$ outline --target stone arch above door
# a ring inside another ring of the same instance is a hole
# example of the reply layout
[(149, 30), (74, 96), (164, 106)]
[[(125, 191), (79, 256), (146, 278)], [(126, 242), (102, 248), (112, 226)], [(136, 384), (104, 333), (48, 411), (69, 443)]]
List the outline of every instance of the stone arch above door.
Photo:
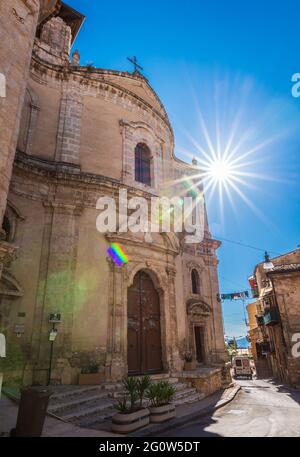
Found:
[(168, 278), (166, 272), (162, 268), (158, 268), (151, 262), (145, 261), (147, 262), (143, 262), (133, 265), (127, 265), (127, 287), (130, 287), (133, 283), (134, 277), (139, 271), (143, 271), (147, 273), (151, 278), (154, 284), (155, 288), (160, 294), (164, 294), (164, 289), (167, 284)]
[(210, 315), (212, 311), (210, 306), (206, 303), (202, 301), (200, 301), (196, 299), (190, 298), (192, 299), (187, 300), (186, 307), (187, 305), (187, 314), (190, 316), (195, 316), (193, 317), (200, 316), (208, 316)]

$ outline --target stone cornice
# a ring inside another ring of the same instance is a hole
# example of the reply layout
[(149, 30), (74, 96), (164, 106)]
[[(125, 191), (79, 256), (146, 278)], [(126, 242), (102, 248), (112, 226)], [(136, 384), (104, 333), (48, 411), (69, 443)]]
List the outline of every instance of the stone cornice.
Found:
[[(144, 250), (148, 248), (150, 250), (172, 255), (174, 257), (178, 255), (179, 251), (166, 246), (155, 243), (145, 243), (145, 241), (132, 237), (126, 233), (107, 233), (106, 238), (111, 242), (122, 242), (123, 245), (131, 246), (135, 248), (140, 245)], [(175, 272), (176, 275), (176, 269)]]
[(171, 135), (172, 143), (174, 140), (174, 133), (166, 112), (165, 108), (156, 94), (145, 79), (145, 82), (155, 96), (161, 107), (164, 114), (163, 115), (147, 101), (135, 93), (124, 87), (104, 77), (107, 75), (113, 75), (137, 80), (137, 77), (130, 73), (112, 70), (107, 70), (98, 68), (80, 67), (72, 65), (65, 66), (53, 64), (42, 60), (33, 52), (31, 71), (38, 74), (40, 71), (43, 76), (47, 71), (52, 78), (52, 74), (55, 80), (64, 80), (65, 81), (71, 78), (83, 85), (98, 86), (105, 85), (115, 91), (128, 95), (133, 102), (138, 105), (142, 105), (153, 113), (166, 125)]
[(111, 191), (119, 191), (120, 187), (127, 189), (129, 196), (132, 194), (150, 199), (154, 195), (147, 192), (127, 185), (116, 179), (101, 175), (82, 171), (79, 166), (62, 162), (49, 161), (35, 156), (31, 156), (17, 150), (14, 165), (15, 169), (20, 171), (23, 170), (28, 174), (32, 174), (32, 176), (39, 177), (44, 181), (46, 178), (53, 181), (54, 184), (60, 184), (68, 186), (75, 185), (88, 190), (96, 189), (97, 191), (101, 191), (104, 189), (108, 189)]

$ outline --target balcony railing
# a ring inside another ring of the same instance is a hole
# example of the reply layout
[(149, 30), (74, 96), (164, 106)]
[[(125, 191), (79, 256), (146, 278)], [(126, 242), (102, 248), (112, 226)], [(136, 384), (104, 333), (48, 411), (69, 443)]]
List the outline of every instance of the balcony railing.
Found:
[(265, 326), (266, 325), (277, 325), (275, 324), (279, 323), (279, 317), (278, 312), (276, 308), (272, 308), (268, 310), (265, 310), (264, 316), (263, 317)]

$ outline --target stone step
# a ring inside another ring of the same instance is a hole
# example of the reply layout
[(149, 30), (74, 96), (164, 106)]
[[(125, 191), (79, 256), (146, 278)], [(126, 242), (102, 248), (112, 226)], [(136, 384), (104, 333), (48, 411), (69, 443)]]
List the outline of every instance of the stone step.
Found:
[(190, 396), (196, 393), (197, 393), (196, 389), (191, 387), (188, 387), (179, 391), (176, 391), (175, 397), (173, 398), (178, 399), (185, 398)]
[(176, 406), (183, 405), (181, 404), (193, 403), (200, 400), (204, 398), (206, 396), (202, 393), (198, 393), (196, 390), (195, 393), (190, 395), (189, 396), (174, 400), (173, 403)]
[(85, 392), (85, 395), (78, 395), (74, 397), (68, 397), (68, 399), (64, 398), (63, 400), (57, 400), (54, 402), (51, 401), (49, 405), (48, 412), (58, 415), (63, 412), (63, 413), (75, 407), (79, 408), (89, 403), (97, 401), (101, 399), (109, 399), (109, 394), (105, 391), (101, 391), (93, 395), (93, 394)]
[(118, 390), (122, 388), (122, 383), (105, 383), (107, 384), (103, 384), (103, 386), (102, 386), (104, 390), (112, 392)]
[[(95, 386), (68, 386), (69, 387), (64, 389), (60, 388), (54, 388), (54, 392), (51, 396), (50, 398), (50, 402), (59, 401), (63, 400), (67, 398), (75, 397), (84, 395), (88, 393), (92, 394), (96, 392), (99, 392), (104, 390), (104, 386), (102, 385), (99, 385)], [(62, 387), (66, 387), (67, 386), (62, 386)]]
[(171, 378), (167, 379), (168, 382), (173, 385), (174, 384), (176, 384), (180, 382), (178, 378)]
[(153, 380), (159, 380), (168, 379), (170, 378), (170, 374), (168, 373), (158, 373), (160, 374), (156, 374), (150, 375), (150, 379)]
[(179, 382), (174, 385), (174, 388), (175, 386), (177, 392), (178, 392), (187, 388), (191, 388), (196, 389), (190, 385), (192, 384), (188, 382), (185, 383), (183, 382)]
[[(178, 378), (169, 378), (168, 380), (176, 389), (176, 391), (179, 391), (184, 389), (188, 386), (189, 388), (190, 384), (191, 383), (185, 383), (179, 382)], [(123, 397), (124, 395), (124, 391), (123, 386), (119, 389), (112, 393), (112, 397), (116, 399), (119, 399)], [(156, 379), (151, 381), (155, 382), (159, 382), (161, 380), (159, 379)]]
[(91, 402), (91, 404), (87, 403), (80, 408), (75, 406), (73, 409), (69, 409), (66, 414), (64, 413), (59, 416), (66, 421), (74, 422), (73, 421), (96, 413), (100, 412), (109, 408), (113, 408), (114, 402), (112, 399), (103, 399), (97, 401)]
[[(49, 412), (55, 414), (65, 420), (82, 427), (98, 427), (105, 422), (106, 426), (111, 417), (117, 412), (114, 406), (117, 399), (123, 396), (123, 387), (122, 383), (108, 383), (103, 385), (91, 386), (60, 386), (56, 388), (50, 401)], [(194, 387), (188, 382), (182, 382), (176, 377), (171, 377), (167, 374), (151, 375), (152, 381), (168, 380), (176, 389), (176, 392), (173, 403), (177, 405), (199, 401), (204, 397), (204, 394), (198, 393)]]
[[(86, 427), (101, 428), (101, 423), (109, 421), (112, 417), (117, 412), (113, 406), (101, 411), (96, 411), (82, 417), (75, 418), (71, 421), (75, 424), (82, 427)], [(174, 399), (173, 403), (177, 406), (184, 404), (191, 403), (201, 400), (205, 395), (197, 392), (195, 388), (188, 388)]]
[(77, 418), (72, 419), (72, 423), (78, 426), (86, 428), (93, 427), (96, 425), (101, 427), (101, 424), (105, 421), (109, 421), (117, 412), (114, 407), (112, 407), (99, 411), (96, 412), (83, 417)]

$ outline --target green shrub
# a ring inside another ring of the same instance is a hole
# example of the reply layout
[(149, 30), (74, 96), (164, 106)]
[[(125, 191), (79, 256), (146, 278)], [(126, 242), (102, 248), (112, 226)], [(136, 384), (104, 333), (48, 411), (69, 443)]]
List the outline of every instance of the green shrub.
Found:
[(93, 362), (90, 363), (90, 364), (85, 367), (82, 368), (81, 373), (82, 374), (94, 374), (98, 373), (99, 365)]
[(138, 379), (134, 377), (128, 377), (123, 379), (122, 383), (125, 391), (125, 395), (129, 398), (130, 406), (130, 411), (134, 411), (136, 408), (136, 403), (139, 398), (138, 387)]
[(143, 407), (143, 402), (147, 389), (151, 386), (151, 381), (149, 376), (145, 376), (138, 378), (134, 377), (130, 377), (124, 378), (122, 382), (124, 390), (124, 394), (123, 398), (116, 403), (115, 407), (119, 412), (124, 414), (128, 413), (133, 412)]
[(125, 394), (124, 397), (122, 399), (118, 400), (116, 404), (114, 405), (115, 409), (117, 409), (121, 414), (125, 414), (130, 412), (130, 408), (129, 408), (127, 400), (127, 396)]
[(139, 407), (142, 408), (144, 398), (147, 390), (150, 386), (151, 385), (151, 381), (150, 377), (146, 375), (140, 378), (139, 377), (137, 381), (137, 385), (139, 400)]
[(149, 399), (151, 406), (156, 407), (162, 406), (170, 403), (171, 402), (175, 395), (176, 391), (175, 387), (171, 385), (168, 381), (159, 381), (159, 382), (151, 384), (150, 385), (147, 391), (147, 398)]

